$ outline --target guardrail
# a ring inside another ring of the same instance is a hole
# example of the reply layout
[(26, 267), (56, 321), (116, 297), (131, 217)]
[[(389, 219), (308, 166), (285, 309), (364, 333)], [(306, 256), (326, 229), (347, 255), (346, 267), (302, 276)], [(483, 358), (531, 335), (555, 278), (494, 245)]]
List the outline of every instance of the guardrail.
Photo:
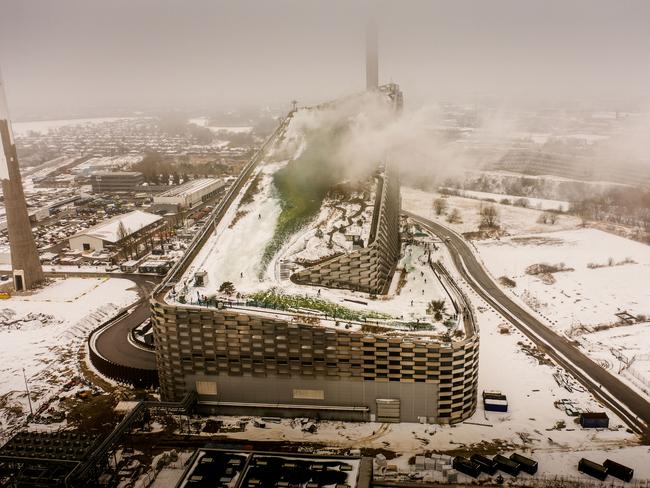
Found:
[[(439, 278), (441, 283), (451, 300), (459, 320), (462, 318), (466, 334), (469, 336), (477, 331), (473, 308), (471, 303), (465, 294), (460, 288), (444, 265), (439, 262), (433, 262), (429, 257), (429, 264), (434, 273)], [(454, 293), (459, 299), (455, 301), (451, 293), (445, 285), (441, 277), (448, 283), (448, 286), (452, 288)]]
[(128, 310), (123, 310), (119, 314), (95, 328), (89, 335), (87, 341), (89, 358), (93, 366), (103, 375), (113, 380), (131, 384), (136, 387), (141, 388), (155, 387), (159, 386), (158, 372), (155, 370), (132, 367), (116, 363), (105, 358), (95, 350), (95, 335), (123, 318), (128, 314)]

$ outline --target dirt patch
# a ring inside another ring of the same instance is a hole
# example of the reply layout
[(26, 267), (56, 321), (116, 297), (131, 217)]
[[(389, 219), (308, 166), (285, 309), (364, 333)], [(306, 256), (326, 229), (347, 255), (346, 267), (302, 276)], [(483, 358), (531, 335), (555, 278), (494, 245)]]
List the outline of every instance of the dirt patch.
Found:
[(516, 343), (521, 349), (524, 353), (537, 360), (540, 365), (553, 365), (553, 363), (548, 357), (545, 352), (536, 346), (532, 344), (526, 343), (520, 341)]
[(564, 263), (553, 264), (543, 263), (537, 263), (527, 267), (525, 271), (528, 275), (536, 276), (538, 278), (545, 284), (550, 285), (554, 284), (556, 280), (552, 274), (562, 272), (569, 272), (574, 271), (574, 268), (567, 267)]
[(500, 439), (496, 439), (489, 441), (482, 441), (478, 443), (466, 444), (462, 444), (458, 447), (454, 449), (441, 451), (431, 451), (430, 453), (442, 454), (450, 456), (455, 456), (462, 455), (466, 456), (470, 454), (475, 453), (486, 455), (494, 455), (506, 451), (515, 450), (518, 446), (508, 441)]
[(511, 243), (521, 245), (540, 246), (556, 246), (564, 244), (564, 240), (557, 238), (548, 237), (528, 236), (522, 237), (515, 237), (511, 238)]
[(502, 229), (482, 229), (482, 230), (463, 233), (462, 235), (468, 240), (478, 240), (499, 239), (507, 235), (506, 231)]

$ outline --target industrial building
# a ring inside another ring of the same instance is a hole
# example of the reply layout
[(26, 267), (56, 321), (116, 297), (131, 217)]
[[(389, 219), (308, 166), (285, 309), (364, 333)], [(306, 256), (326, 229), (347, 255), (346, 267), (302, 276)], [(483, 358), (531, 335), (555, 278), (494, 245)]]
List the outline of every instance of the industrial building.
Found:
[(144, 183), (144, 178), (141, 172), (119, 171), (112, 172), (110, 171), (102, 171), (91, 174), (92, 193), (99, 193), (134, 192), (138, 191), (138, 187)]
[[(183, 304), (168, 298), (169, 285), (163, 283), (152, 298), (152, 319), (161, 392), (163, 399), (174, 401), (191, 392), (197, 392), (199, 410), (210, 414), (309, 417), (362, 421), (455, 423), (466, 419), (474, 413), (477, 403), (479, 337), (469, 304), (460, 289), (456, 290), (463, 302), (458, 304), (461, 331), (457, 337), (411, 332), (407, 329), (396, 329), (387, 324), (334, 320), (306, 315), (298, 311), (276, 311), (244, 306)], [(371, 294), (385, 294), (400, 252), (399, 220), (400, 208), (399, 184), (395, 175), (385, 171), (376, 195), (369, 245), (304, 270), (293, 282), (356, 290)], [(234, 205), (237, 197), (250, 182), (250, 173), (244, 173), (224, 199), (225, 205)], [(192, 265), (189, 257), (167, 276), (170, 283), (182, 280), (182, 271)], [(401, 99), (393, 87), (385, 92), (388, 101), (398, 111)], [(275, 132), (276, 141), (283, 132)], [(217, 215), (228, 213), (223, 208)], [(272, 136), (267, 145), (275, 143)]]
[(119, 246), (122, 240), (127, 237), (138, 238), (142, 237), (152, 230), (158, 227), (164, 220), (161, 216), (137, 210), (126, 214), (116, 216), (70, 237), (69, 242), (70, 249), (84, 252), (88, 252), (102, 250), (108, 247)]
[(242, 451), (231, 451), (223, 449), (205, 448), (196, 451), (188, 463), (187, 469), (175, 487), (192, 487), (227, 486), (231, 488), (270, 488), (296, 486), (306, 486), (312, 488), (327, 486), (354, 488), (367, 488), (371, 485), (373, 465), (372, 458), (361, 458), (357, 456), (345, 456), (309, 455), (293, 453)]
[(219, 189), (224, 186), (224, 181), (213, 178), (204, 178), (189, 181), (179, 186), (166, 191), (153, 197), (153, 207), (155, 211), (165, 210), (171, 212), (176, 212), (192, 208), (201, 203), (206, 201), (215, 196)]

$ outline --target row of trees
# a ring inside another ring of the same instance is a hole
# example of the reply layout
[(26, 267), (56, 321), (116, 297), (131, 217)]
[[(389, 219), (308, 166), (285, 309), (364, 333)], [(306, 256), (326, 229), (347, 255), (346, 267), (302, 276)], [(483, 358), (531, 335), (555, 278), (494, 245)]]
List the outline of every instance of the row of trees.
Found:
[(442, 198), (436, 198), (433, 202), (432, 206), (434, 211), (437, 216), (440, 216), (444, 214), (447, 214), (447, 222), (452, 223), (462, 223), (462, 219), (460, 211), (456, 208), (452, 209), (447, 213), (448, 208), (448, 204), (446, 199)]
[(168, 242), (173, 237), (174, 231), (168, 222), (153, 232), (148, 232), (143, 235), (138, 235), (138, 232), (130, 233), (122, 221), (120, 221), (117, 230), (118, 245), (117, 254), (122, 260), (136, 259), (142, 255), (150, 252), (156, 248), (156, 242), (161, 249), (164, 243)]

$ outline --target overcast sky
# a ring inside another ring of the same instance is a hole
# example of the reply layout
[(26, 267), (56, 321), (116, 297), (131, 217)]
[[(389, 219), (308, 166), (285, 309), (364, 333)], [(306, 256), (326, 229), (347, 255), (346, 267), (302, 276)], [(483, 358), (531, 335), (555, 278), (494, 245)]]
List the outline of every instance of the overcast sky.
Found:
[[(193, 109), (265, 104), (285, 104), (294, 98), (306, 102), (325, 100), (364, 88), (364, 30), (368, 8), (361, 0), (0, 0), (0, 63), (7, 86), (8, 103), (15, 119), (65, 115), (108, 115), (118, 109), (180, 108)], [(645, 103), (650, 97), (650, 0), (398, 0), (373, 2), (379, 27), (380, 81), (400, 82), (410, 104), (487, 95), (518, 100), (565, 100), (574, 97), (620, 98)]]

